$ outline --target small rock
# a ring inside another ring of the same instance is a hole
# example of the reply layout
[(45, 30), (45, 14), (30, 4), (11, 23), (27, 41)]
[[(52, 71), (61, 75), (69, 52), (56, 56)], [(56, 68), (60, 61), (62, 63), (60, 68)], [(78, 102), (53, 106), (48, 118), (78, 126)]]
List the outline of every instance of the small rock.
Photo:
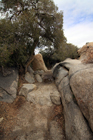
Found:
[(53, 94), (52, 92), (50, 95), (50, 98), (53, 104), (58, 105), (62, 104), (61, 103), (61, 98), (59, 94), (59, 93), (54, 94), (56, 93)]
[(25, 80), (30, 83), (32, 84), (35, 83), (35, 80), (33, 75), (28, 72), (25, 74)]
[(28, 93), (35, 89), (36, 89), (36, 85), (34, 84), (23, 84), (23, 85), (19, 93), (19, 95), (22, 95), (26, 97)]
[(29, 66), (28, 66), (27, 70), (30, 74), (34, 74), (34, 70)]
[(36, 74), (35, 77), (37, 81), (37, 82), (41, 83), (42, 81), (42, 79), (40, 75), (38, 74)]

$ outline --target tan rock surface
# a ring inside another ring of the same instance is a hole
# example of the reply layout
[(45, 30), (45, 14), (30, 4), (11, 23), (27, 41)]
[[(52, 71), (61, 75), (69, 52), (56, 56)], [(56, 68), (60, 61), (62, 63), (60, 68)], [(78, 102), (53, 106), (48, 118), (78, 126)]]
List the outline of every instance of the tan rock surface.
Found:
[(32, 67), (34, 71), (38, 70), (42, 70), (46, 71), (47, 70), (47, 66), (46, 68), (43, 58), (41, 54), (38, 54), (34, 56), (34, 60), (32, 62)]

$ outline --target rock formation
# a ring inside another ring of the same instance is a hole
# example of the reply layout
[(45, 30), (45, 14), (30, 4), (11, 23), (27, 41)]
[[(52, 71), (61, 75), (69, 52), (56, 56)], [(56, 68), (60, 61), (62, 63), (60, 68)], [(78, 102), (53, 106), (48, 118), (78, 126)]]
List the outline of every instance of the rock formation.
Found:
[(46, 71), (47, 70), (47, 66), (46, 68), (43, 58), (41, 54), (38, 54), (34, 56), (34, 60), (32, 62), (32, 67), (34, 71), (38, 70), (42, 70)]
[[(19, 78), (18, 72), (15, 68), (11, 68), (10, 71), (11, 71), (10, 75), (9, 73), (5, 75), (3, 76), (2, 72), (0, 72), (0, 101), (4, 101), (7, 102), (12, 103), (16, 97), (17, 93), (18, 83), (18, 76)], [(7, 73), (7, 71), (5, 72)]]
[(79, 60), (80, 59), (83, 63), (93, 63), (93, 42), (88, 42), (90, 43), (86, 43), (82, 48), (78, 50), (78, 52), (80, 56)]

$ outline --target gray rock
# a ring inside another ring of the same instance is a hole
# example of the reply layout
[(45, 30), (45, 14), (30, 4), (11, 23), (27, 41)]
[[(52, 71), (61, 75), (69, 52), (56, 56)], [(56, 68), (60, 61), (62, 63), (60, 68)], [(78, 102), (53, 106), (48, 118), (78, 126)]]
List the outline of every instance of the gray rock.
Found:
[(57, 86), (59, 85), (63, 78), (67, 76), (68, 74), (68, 70), (64, 69), (63, 67), (59, 67), (59, 68), (54, 70), (53, 73), (53, 77), (55, 78), (55, 82)]
[[(89, 118), (89, 115), (92, 116), (92, 109), (91, 109), (88, 107), (92, 105), (92, 101), (90, 100), (89, 99), (89, 93), (90, 95), (90, 99), (92, 96), (93, 90), (92, 88), (93, 82), (91, 77), (93, 77), (93, 66), (90, 64), (84, 65), (86, 64), (81, 64), (79, 61), (67, 59), (69, 60), (69, 62), (61, 63), (61, 65), (57, 64), (58, 65), (54, 66), (53, 73), (53, 75), (55, 79), (56, 84), (61, 94), (62, 103), (64, 108), (65, 127), (66, 139), (69, 140), (88, 140), (86, 139), (92, 140), (93, 138), (93, 133), (91, 132), (92, 126), (90, 130), (90, 128), (85, 119), (83, 116), (84, 113), (85, 117), (90, 119), (89, 123), (91, 127), (92, 125), (92, 117)], [(65, 68), (64, 70), (64, 66), (66, 68), (67, 65), (67, 71)], [(77, 99), (77, 103), (76, 101)], [(75, 63), (76, 62), (78, 63)]]
[(93, 114), (93, 99), (92, 101), (93, 97), (93, 67), (91, 68), (78, 71), (75, 73), (73, 75), (70, 80), (70, 85), (74, 95), (80, 108), (80, 109), (85, 117), (89, 123), (90, 126), (93, 132), (93, 116), (92, 118)]
[(38, 70), (33, 73), (35, 74), (39, 74), (41, 77), (43, 75), (44, 71), (45, 70)]
[[(42, 91), (44, 92), (40, 91), (36, 90), (36, 91), (29, 92), (27, 96), (27, 101), (31, 102), (35, 104), (46, 105), (51, 106), (52, 104), (51, 100), (50, 99), (50, 93), (46, 92), (48, 91)], [(43, 89), (44, 89), (44, 88), (43, 87)], [(45, 94), (44, 95), (44, 93), (45, 93)]]
[(50, 98), (53, 104), (58, 105), (62, 104), (61, 103), (61, 99), (60, 95), (58, 91), (57, 91), (55, 92), (54, 92), (50, 94)]
[(34, 70), (29, 66), (28, 66), (27, 70), (30, 74), (34, 74)]
[(35, 77), (37, 81), (37, 82), (41, 83), (42, 81), (42, 79), (40, 75), (38, 74), (36, 74)]
[(10, 75), (13, 74), (13, 69), (8, 67), (3, 67), (2, 65), (2, 73), (4, 77), (5, 75), (5, 77)]
[(4, 89), (0, 88), (0, 101), (9, 102), (7, 103), (11, 103), (15, 100), (14, 99), (11, 95), (12, 94), (10, 94)]
[(12, 73), (10, 75), (4, 76), (3, 76), (1, 72), (0, 74), (0, 89), (1, 87), (0, 94), (0, 101), (11, 102), (13, 102), (16, 97), (18, 85), (18, 78), (19, 80), (18, 71), (16, 69), (12, 68), (11, 69)]
[(80, 71), (88, 69), (93, 68), (93, 64), (86, 64), (80, 63), (82, 64), (76, 65), (74, 66), (69, 69), (69, 78), (70, 78), (76, 73)]
[(29, 73), (28, 71), (25, 75), (25, 80), (30, 83), (32, 84), (35, 83), (34, 75)]
[(27, 94), (33, 90), (37, 88), (35, 84), (23, 84), (23, 85), (19, 92), (19, 95), (23, 95), (23, 96), (27, 97)]
[(59, 86), (59, 89), (61, 93), (62, 102), (64, 109), (65, 124), (65, 128), (66, 138), (68, 140), (89, 140), (87, 139), (91, 140), (93, 139), (93, 135), (90, 130), (90, 129), (87, 124), (87, 123), (82, 114), (82, 113), (79, 108), (77, 104), (75, 103), (73, 98), (74, 98), (72, 93), (70, 89), (69, 82), (69, 78), (67, 77), (65, 77), (61, 82)]

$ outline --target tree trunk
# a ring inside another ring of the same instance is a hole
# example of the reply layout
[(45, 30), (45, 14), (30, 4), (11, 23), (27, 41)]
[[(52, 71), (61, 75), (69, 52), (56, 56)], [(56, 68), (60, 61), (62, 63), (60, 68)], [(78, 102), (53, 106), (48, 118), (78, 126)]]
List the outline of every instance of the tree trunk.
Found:
[(39, 39), (40, 38), (36, 38), (34, 41), (33, 45), (31, 51), (32, 49), (31, 53), (32, 51), (31, 55), (27, 61), (25, 67), (25, 72), (26, 74), (27, 70), (28, 67), (34, 59), (34, 51), (38, 43)]
[(32, 55), (27, 62), (25, 66), (25, 72), (26, 74), (27, 70), (28, 67), (34, 59), (34, 55)]

